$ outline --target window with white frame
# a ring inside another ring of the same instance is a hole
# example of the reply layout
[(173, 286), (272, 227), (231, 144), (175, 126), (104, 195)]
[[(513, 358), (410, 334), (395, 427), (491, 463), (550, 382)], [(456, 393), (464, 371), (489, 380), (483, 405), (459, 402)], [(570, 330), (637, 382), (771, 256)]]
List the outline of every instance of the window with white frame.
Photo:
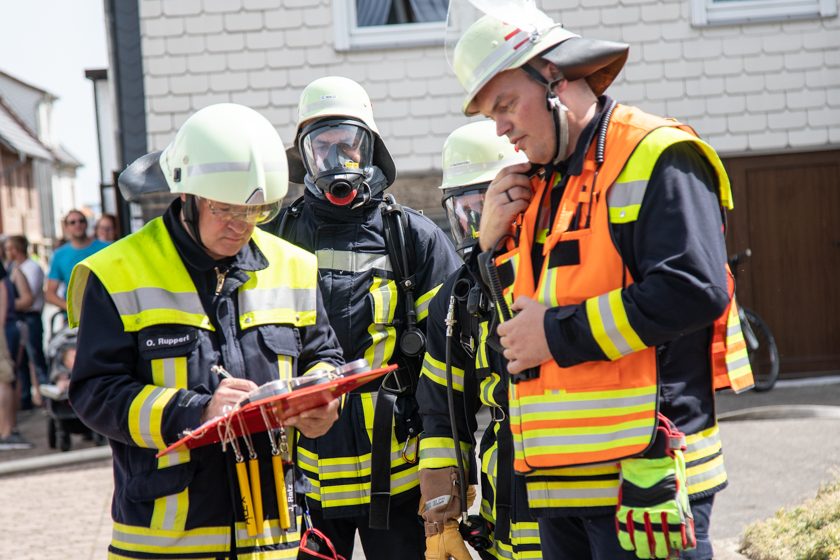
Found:
[(373, 48), (409, 47), (442, 44), (448, 4), (448, 0), (333, 0), (333, 8), (336, 49), (340, 51)]
[(691, 20), (693, 25), (698, 26), (734, 24), (836, 16), (837, 12), (837, 0), (691, 0)]

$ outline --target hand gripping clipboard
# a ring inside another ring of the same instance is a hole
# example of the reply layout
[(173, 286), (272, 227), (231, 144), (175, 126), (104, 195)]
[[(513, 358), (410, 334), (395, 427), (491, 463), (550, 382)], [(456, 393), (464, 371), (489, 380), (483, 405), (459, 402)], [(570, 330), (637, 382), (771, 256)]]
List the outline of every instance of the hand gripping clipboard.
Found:
[(156, 455), (160, 457), (181, 449), (191, 449), (221, 442), (223, 438), (239, 437), (282, 427), (281, 422), (304, 411), (322, 406), (342, 395), (360, 387), (396, 369), (396, 364), (367, 371), (367, 361), (358, 360), (331, 371), (316, 372), (289, 380), (280, 380), (267, 383), (254, 390), (231, 411), (224, 415), (210, 420), (194, 429), (185, 431), (183, 437)]

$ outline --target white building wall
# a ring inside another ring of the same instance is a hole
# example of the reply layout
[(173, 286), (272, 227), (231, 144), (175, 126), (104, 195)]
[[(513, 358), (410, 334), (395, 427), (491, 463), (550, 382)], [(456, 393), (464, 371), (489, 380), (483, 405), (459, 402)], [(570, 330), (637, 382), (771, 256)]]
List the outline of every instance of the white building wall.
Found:
[[(334, 51), (333, 11), (329, 0), (140, 0), (140, 9), (149, 150), (162, 149), (188, 115), (207, 104), (228, 101), (246, 104), (265, 114), (278, 128), (285, 142), (292, 141), (298, 96), (305, 85), (316, 78), (334, 73), (358, 80), (370, 93), (377, 123), (401, 173), (439, 170), (439, 153), (446, 135), (466, 120), (460, 112), (462, 90), (444, 62), (443, 46), (342, 52)], [(840, 22), (839, 18), (701, 28), (689, 26), (689, 0), (554, 0), (548, 12), (572, 30), (588, 36), (631, 43), (629, 64), (609, 92), (616, 98), (652, 112), (677, 117), (691, 124), (725, 156), (840, 147)]]

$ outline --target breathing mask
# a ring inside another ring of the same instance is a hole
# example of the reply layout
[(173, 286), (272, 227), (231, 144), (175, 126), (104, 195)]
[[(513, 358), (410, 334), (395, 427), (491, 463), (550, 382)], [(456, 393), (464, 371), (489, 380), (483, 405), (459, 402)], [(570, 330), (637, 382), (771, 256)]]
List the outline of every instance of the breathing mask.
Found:
[(307, 173), (318, 188), (322, 190), (328, 201), (337, 206), (344, 206), (352, 203), (363, 186), (369, 169), (372, 164), (374, 143), (372, 131), (357, 120), (340, 119), (318, 120), (301, 131), (300, 150)]

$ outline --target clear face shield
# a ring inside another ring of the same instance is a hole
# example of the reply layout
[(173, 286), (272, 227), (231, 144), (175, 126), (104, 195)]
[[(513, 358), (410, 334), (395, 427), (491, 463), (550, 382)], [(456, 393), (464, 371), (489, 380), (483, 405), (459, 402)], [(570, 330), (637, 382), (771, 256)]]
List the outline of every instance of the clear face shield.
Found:
[(323, 191), (330, 202), (337, 205), (346, 205), (352, 202), (365, 180), (366, 171), (372, 164), (374, 143), (371, 131), (356, 121), (340, 120), (325, 120), (303, 128), (300, 143), (301, 153), (307, 172), (317, 186)]
[(479, 228), (485, 193), (489, 183), (473, 185), (457, 188), (447, 189), (443, 195), (442, 204), (447, 214), (453, 239), (459, 252), (470, 246), (478, 240), (479, 234)]

